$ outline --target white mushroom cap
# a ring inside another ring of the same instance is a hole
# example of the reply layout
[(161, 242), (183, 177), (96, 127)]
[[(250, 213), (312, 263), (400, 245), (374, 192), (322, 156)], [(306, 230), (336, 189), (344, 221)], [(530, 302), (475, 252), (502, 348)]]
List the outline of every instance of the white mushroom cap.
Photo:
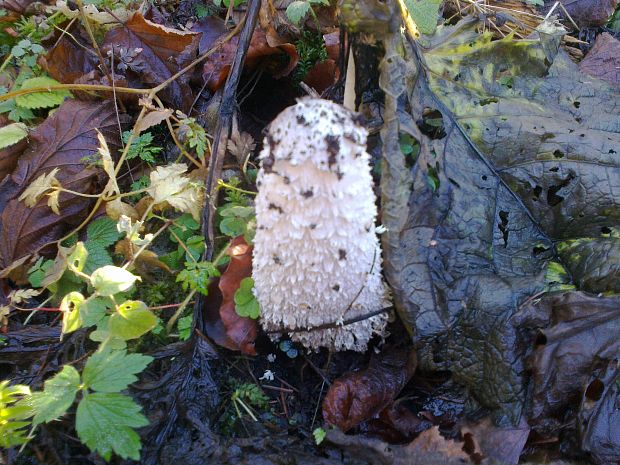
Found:
[[(381, 253), (374, 223), (377, 214), (368, 154), (365, 149), (367, 132), (349, 111), (331, 101), (316, 99), (304, 99), (284, 110), (271, 124), (260, 156), (261, 164), (257, 179), (258, 193), (256, 200), (257, 230), (254, 241), (253, 264), (254, 291), (261, 308), (261, 324), (265, 330), (304, 329), (357, 317), (389, 306), (387, 289), (381, 277)], [(356, 323), (335, 328), (291, 333), (291, 338), (312, 349), (327, 347), (337, 350), (351, 349), (363, 351), (374, 333), (383, 334), (388, 315), (383, 313)]]

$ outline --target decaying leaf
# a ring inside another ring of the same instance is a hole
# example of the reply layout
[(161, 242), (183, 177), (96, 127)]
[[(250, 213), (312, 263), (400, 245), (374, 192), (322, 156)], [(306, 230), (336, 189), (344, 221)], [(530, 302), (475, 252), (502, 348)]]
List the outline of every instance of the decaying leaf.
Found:
[[(566, 10), (572, 19), (576, 22), (579, 27), (593, 27), (602, 26), (606, 23), (618, 4), (618, 0), (559, 0)], [(549, 11), (555, 4), (557, 0), (544, 0), (545, 5), (543, 11)], [(563, 12), (556, 10), (558, 15), (565, 16)]]
[[(277, 78), (288, 75), (295, 67), (299, 60), (295, 46), (289, 43), (280, 44), (272, 48), (267, 42), (267, 38), (262, 29), (258, 28), (254, 30), (244, 64), (245, 67), (250, 69), (260, 63), (264, 64), (266, 57), (274, 57), (273, 65), (266, 68)], [(235, 36), (210, 56), (203, 66), (202, 76), (210, 90), (216, 90), (223, 85), (230, 69), (238, 45), (238, 36)], [(212, 42), (201, 42), (201, 53), (209, 49), (216, 42), (214, 38)], [(281, 55), (288, 55), (288, 63), (282, 65)]]
[(550, 417), (561, 421), (567, 408), (571, 406), (577, 408), (591, 375), (597, 367), (616, 362), (620, 349), (620, 342), (617, 336), (620, 330), (620, 297), (598, 297), (577, 292), (548, 295), (539, 302), (535, 302), (523, 310), (523, 323), (543, 327), (536, 339), (537, 343), (529, 364), (532, 371), (532, 383), (530, 423), (534, 425), (547, 422)]
[(519, 426), (511, 427), (500, 427), (493, 424), (488, 417), (486, 419), (476, 424), (468, 424), (461, 426), (461, 435), (465, 442), (471, 441), (473, 444), (473, 450), (470, 454), (476, 454), (480, 458), (490, 458), (503, 465), (517, 465), (519, 459), (529, 435), (530, 429), (524, 418)]
[[(97, 129), (104, 135), (111, 151), (121, 146), (118, 124), (113, 102), (97, 103), (67, 101), (51, 116), (30, 133), (30, 147), (20, 158), (11, 178), (14, 188), (12, 194), (14, 198), (8, 201), (2, 213), (1, 224), (3, 240), (0, 245), (0, 267), (5, 267), (15, 260), (31, 253), (46, 244), (58, 239), (83, 220), (93, 201), (65, 193), (58, 197), (59, 216), (46, 205), (46, 200), (42, 199), (31, 209), (17, 198), (39, 177), (57, 168), (56, 179), (64, 188), (84, 193), (93, 193), (101, 189), (105, 175), (100, 169), (88, 166), (88, 158), (98, 151)], [(127, 121), (125, 117), (121, 117), (121, 122)]]
[(580, 62), (579, 69), (588, 74), (616, 85), (620, 87), (620, 41), (608, 33), (602, 33), (597, 38), (596, 42), (583, 61)]
[[(87, 33), (80, 27), (76, 27), (71, 30), (72, 38), (67, 34), (62, 33), (58, 39), (49, 50), (42, 61), (44, 67), (49, 74), (58, 81), (65, 84), (75, 83), (78, 79), (96, 69), (99, 63), (97, 56), (95, 52), (80, 45), (90, 43)], [(64, 2), (59, 1), (56, 6), (60, 8)], [(87, 5), (86, 7), (95, 5)]]
[[(198, 47), (199, 34), (168, 28), (145, 19), (140, 12), (135, 12), (131, 18), (120, 27), (111, 30), (106, 34), (102, 48), (105, 54), (109, 52), (114, 54), (118, 70), (124, 73), (135, 87), (154, 86), (162, 83), (186, 66), (195, 58)], [(172, 81), (161, 93), (161, 97), (175, 108), (179, 108), (184, 111), (188, 111), (193, 99), (193, 94), (188, 82), (189, 78), (187, 73)]]
[[(449, 370), (482, 404), (515, 423), (519, 421), (525, 396), (524, 364), (519, 350), (516, 324), (510, 320), (525, 299), (550, 287), (546, 277), (550, 264), (564, 263), (554, 244), (579, 238), (599, 238), (620, 223), (620, 164), (615, 153), (620, 145), (620, 121), (617, 117), (619, 93), (606, 83), (582, 75), (558, 47), (561, 32), (551, 25), (539, 38), (520, 41), (512, 38), (491, 42), (489, 34), (477, 35), (474, 22), (464, 21), (455, 26), (441, 27), (421, 55), (423, 61), (419, 68), (411, 50), (404, 59), (395, 52), (384, 59), (381, 86), (390, 97), (385, 107), (393, 110), (382, 133), (386, 164), (382, 175), (384, 240), (387, 273), (403, 318), (424, 348), (418, 352), (423, 369)], [(609, 253), (612, 243), (594, 240), (587, 254), (574, 258), (573, 268)], [(400, 150), (399, 134), (408, 134), (421, 143), (417, 161), (407, 160)], [(412, 107), (410, 115), (405, 109), (406, 98)]]
[(251, 276), (252, 268), (252, 247), (246, 243), (242, 236), (233, 239), (229, 248), (228, 254), (231, 258), (228, 266), (219, 279), (217, 287), (221, 294), (221, 300), (215, 296), (215, 285), (209, 286), (209, 295), (207, 301), (207, 335), (218, 344), (231, 350), (237, 350), (249, 355), (256, 355), (254, 344), (258, 331), (258, 325), (255, 319), (239, 316), (235, 309), (234, 295), (243, 279)]
[[(90, 20), (102, 25), (111, 24), (117, 24), (120, 22), (125, 22), (129, 20), (132, 14), (131, 10), (123, 8), (115, 8), (112, 12), (104, 11), (100, 11), (95, 4), (90, 3), (83, 6), (84, 13)], [(80, 14), (79, 9), (72, 9), (68, 6), (67, 2), (63, 0), (58, 0), (54, 6), (49, 7), (51, 11), (56, 11), (60, 12), (69, 19), (77, 18)]]
[(423, 432), (409, 444), (401, 446), (391, 445), (376, 439), (367, 438), (361, 435), (347, 435), (337, 430), (330, 430), (327, 434), (327, 441), (337, 445), (346, 451), (348, 455), (362, 459), (364, 463), (387, 465), (462, 465), (475, 463), (464, 450), (464, 443), (444, 438), (440, 433), (438, 427), (433, 427)]
[(376, 415), (394, 401), (397, 396), (413, 375), (417, 365), (416, 355), (414, 351), (392, 349), (372, 358), (369, 367), (362, 371), (345, 375), (338, 379), (332, 384), (323, 401), (323, 418), (327, 423), (338, 426), (344, 433), (364, 421), (369, 419)]

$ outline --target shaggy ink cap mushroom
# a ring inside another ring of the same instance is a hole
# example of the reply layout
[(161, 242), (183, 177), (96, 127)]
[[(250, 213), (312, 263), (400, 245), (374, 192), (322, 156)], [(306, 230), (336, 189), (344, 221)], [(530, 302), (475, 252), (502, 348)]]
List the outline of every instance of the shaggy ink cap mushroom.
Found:
[[(331, 101), (307, 98), (284, 110), (270, 125), (260, 157), (261, 163), (257, 179), (258, 191), (256, 202), (257, 232), (254, 240), (253, 265), (254, 292), (261, 308), (261, 324), (266, 331), (307, 329), (326, 324), (345, 321), (389, 306), (388, 291), (381, 275), (381, 251), (375, 231), (376, 206), (368, 154), (365, 149), (367, 130), (357, 122), (354, 114)], [(364, 351), (373, 334), (383, 334), (387, 320), (385, 312), (349, 325), (311, 331), (290, 332), (291, 339), (311, 349), (326, 347), (331, 349)]]

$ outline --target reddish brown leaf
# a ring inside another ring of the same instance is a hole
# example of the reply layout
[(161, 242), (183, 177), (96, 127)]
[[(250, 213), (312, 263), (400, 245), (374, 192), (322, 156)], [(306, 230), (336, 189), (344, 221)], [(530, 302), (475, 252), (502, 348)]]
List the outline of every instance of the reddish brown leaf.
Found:
[(74, 27), (71, 32), (75, 40), (71, 38), (66, 34), (61, 34), (58, 40), (41, 61), (42, 65), (51, 76), (59, 82), (68, 84), (75, 83), (77, 79), (97, 69), (99, 62), (95, 52), (78, 44), (89, 44), (90, 42), (84, 30), (80, 27)]
[[(218, 344), (232, 350), (237, 350), (249, 355), (256, 355), (254, 344), (258, 330), (257, 320), (239, 316), (235, 311), (234, 294), (239, 287), (242, 279), (251, 276), (252, 268), (252, 247), (246, 243), (241, 235), (233, 240), (227, 252), (231, 259), (227, 268), (219, 280), (219, 288), (222, 298), (219, 308), (219, 319), (214, 314), (213, 307), (207, 309), (208, 315), (207, 335)], [(218, 301), (208, 299), (211, 304)], [(211, 287), (209, 290), (211, 295)]]
[(0, 8), (22, 15), (30, 5), (36, 1), (34, 0), (0, 0)]
[(73, 101), (66, 101), (56, 112), (30, 133), (30, 147), (20, 158), (11, 179), (15, 186), (11, 199), (2, 213), (2, 234), (3, 240), (0, 244), (0, 267), (4, 268), (14, 261), (33, 252), (45, 244), (61, 237), (82, 221), (87, 211), (93, 205), (90, 200), (63, 193), (60, 197), (60, 216), (53, 213), (46, 204), (47, 198), (42, 199), (32, 210), (17, 200), (18, 195), (35, 179), (57, 167), (61, 168), (56, 177), (65, 188), (84, 193), (92, 193), (95, 189), (99, 189), (104, 180), (103, 171), (97, 168), (89, 167), (84, 159), (96, 153), (98, 146), (96, 128), (103, 133), (113, 153), (119, 146), (119, 129), (113, 103), (92, 103)]
[[(260, 63), (276, 78), (288, 75), (295, 67), (299, 60), (294, 44), (286, 43), (271, 47), (267, 42), (267, 38), (264, 31), (256, 28), (252, 37), (244, 66), (250, 69), (256, 66)], [(227, 77), (235, 54), (237, 49), (238, 37), (236, 36), (221, 47), (204, 63), (202, 75), (210, 90), (216, 90), (222, 86)], [(282, 67), (280, 57), (283, 53), (289, 56), (288, 64)], [(210, 43), (204, 42), (205, 49), (210, 48), (216, 41)], [(274, 58), (267, 63), (267, 58)]]
[(26, 148), (28, 144), (27, 139), (23, 139), (17, 143), (5, 148), (0, 151), (0, 180), (4, 179), (6, 175), (10, 174), (15, 168), (17, 164), (19, 158), (22, 153)]
[(583, 61), (579, 65), (581, 71), (616, 85), (620, 86), (620, 41), (607, 32), (599, 35), (593, 47)]
[(321, 94), (338, 80), (340, 73), (337, 63), (331, 59), (324, 60), (326, 61), (315, 64), (307, 73), (303, 80), (304, 82)]
[(376, 415), (393, 401), (412, 376), (417, 365), (415, 351), (393, 350), (372, 358), (368, 368), (362, 371), (345, 375), (335, 381), (330, 388), (323, 402), (323, 416), (326, 422), (337, 426), (345, 432), (364, 421)]
[[(199, 39), (199, 34), (192, 32), (185, 32), (165, 27), (147, 20), (137, 11), (129, 21), (121, 27), (110, 30), (105, 36), (102, 48), (105, 53), (113, 50), (115, 61), (115, 71), (120, 74), (125, 74), (132, 87), (150, 87), (158, 85), (175, 74), (190, 63), (196, 56)], [(161, 93), (162, 98), (173, 106), (188, 111), (193, 99), (192, 89), (189, 85), (189, 73), (185, 73), (169, 84)]]

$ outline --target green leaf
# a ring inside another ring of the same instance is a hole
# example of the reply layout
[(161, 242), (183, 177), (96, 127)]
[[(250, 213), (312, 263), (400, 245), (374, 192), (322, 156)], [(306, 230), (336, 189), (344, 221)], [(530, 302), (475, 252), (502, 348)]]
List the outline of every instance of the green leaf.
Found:
[(252, 291), (254, 286), (254, 282), (252, 278), (246, 277), (241, 282), (239, 287), (235, 293), (234, 297), (235, 305), (235, 309), (238, 315), (255, 319), (260, 316), (260, 307)]
[(136, 280), (140, 280), (140, 277), (134, 275), (128, 271), (119, 267), (108, 265), (95, 270), (91, 276), (91, 283), (99, 295), (104, 296), (110, 296), (120, 292), (125, 291), (132, 287), (132, 286)]
[(110, 254), (105, 247), (103, 247), (97, 243), (91, 243), (88, 240), (85, 244), (86, 249), (88, 252), (88, 257), (83, 271), (87, 274), (91, 274), (96, 270), (105, 266), (113, 264), (112, 258)]
[(102, 217), (91, 222), (87, 229), (87, 236), (88, 238), (87, 243), (95, 243), (103, 247), (107, 247), (115, 243), (120, 239), (121, 235), (118, 231), (117, 226), (115, 221), (108, 217)]
[(27, 137), (28, 134), (26, 125), (22, 123), (12, 123), (0, 128), (0, 149), (8, 147), (15, 144), (23, 139)]
[(322, 443), (326, 436), (326, 432), (323, 428), (319, 427), (319, 428), (314, 429), (312, 433), (314, 437), (316, 445), (320, 445)]
[(90, 327), (98, 324), (105, 316), (109, 307), (108, 299), (92, 296), (86, 300), (79, 306), (80, 315), (83, 327)]
[[(63, 90), (57, 90), (53, 91), (41, 92), (16, 96), (15, 101), (18, 106), (29, 109), (48, 108), (55, 107), (61, 104), (65, 98), (71, 96), (70, 92)], [(42, 76), (28, 79), (23, 82), (19, 90), (29, 89), (59, 85), (59, 82), (49, 77)]]
[(290, 3), (286, 9), (286, 14), (290, 21), (298, 26), (301, 21), (308, 13), (311, 7), (309, 1), (301, 1), (297, 0)]
[(70, 270), (75, 271), (82, 272), (87, 260), (88, 252), (84, 245), (84, 243), (80, 241), (75, 246), (75, 247), (69, 256), (67, 260), (67, 265)]
[(138, 301), (125, 301), (123, 304), (119, 305), (118, 310), (110, 318), (108, 326), (111, 335), (126, 340), (138, 338), (155, 327), (157, 323), (157, 317), (149, 310), (144, 302)]
[(125, 459), (129, 458), (139, 461), (141, 445), (139, 436), (132, 428), (146, 426), (148, 421), (141, 412), (141, 407), (128, 396), (117, 393), (101, 393), (86, 394), (78, 406), (76, 416), (76, 430), (81, 441), (94, 451), (100, 454), (106, 460), (110, 460), (112, 451)]
[(191, 334), (191, 330), (193, 319), (193, 315), (190, 315), (183, 317), (178, 320), (177, 325), (179, 335), (179, 339), (184, 340), (188, 340)]
[(97, 352), (90, 357), (86, 363), (83, 373), (83, 382), (90, 389), (101, 392), (119, 392), (126, 388), (129, 384), (137, 380), (136, 373), (140, 373), (154, 358), (138, 354), (127, 354), (125, 350), (113, 351), (107, 348), (100, 352)]
[(429, 35), (433, 34), (436, 29), (439, 16), (439, 9), (442, 3), (442, 0), (404, 0), (411, 17), (416, 24), (421, 33)]
[(37, 288), (42, 287), (42, 283), (44, 278), (47, 271), (53, 264), (53, 260), (46, 260), (41, 256), (37, 261), (28, 271), (28, 279), (30, 283), (33, 288)]
[(63, 313), (62, 330), (64, 334), (72, 332), (78, 329), (82, 326), (80, 311), (80, 307), (85, 299), (81, 293), (77, 292), (71, 292), (63, 298), (60, 305), (60, 309)]
[(33, 420), (33, 425), (35, 426), (42, 423), (51, 421), (56, 419), (63, 415), (72, 404), (74, 400), (80, 384), (80, 376), (77, 370), (73, 367), (69, 365), (65, 365), (62, 370), (53, 377), (45, 382), (43, 391), (33, 393), (30, 399), (24, 401), (29, 405), (31, 405), (35, 412)]

